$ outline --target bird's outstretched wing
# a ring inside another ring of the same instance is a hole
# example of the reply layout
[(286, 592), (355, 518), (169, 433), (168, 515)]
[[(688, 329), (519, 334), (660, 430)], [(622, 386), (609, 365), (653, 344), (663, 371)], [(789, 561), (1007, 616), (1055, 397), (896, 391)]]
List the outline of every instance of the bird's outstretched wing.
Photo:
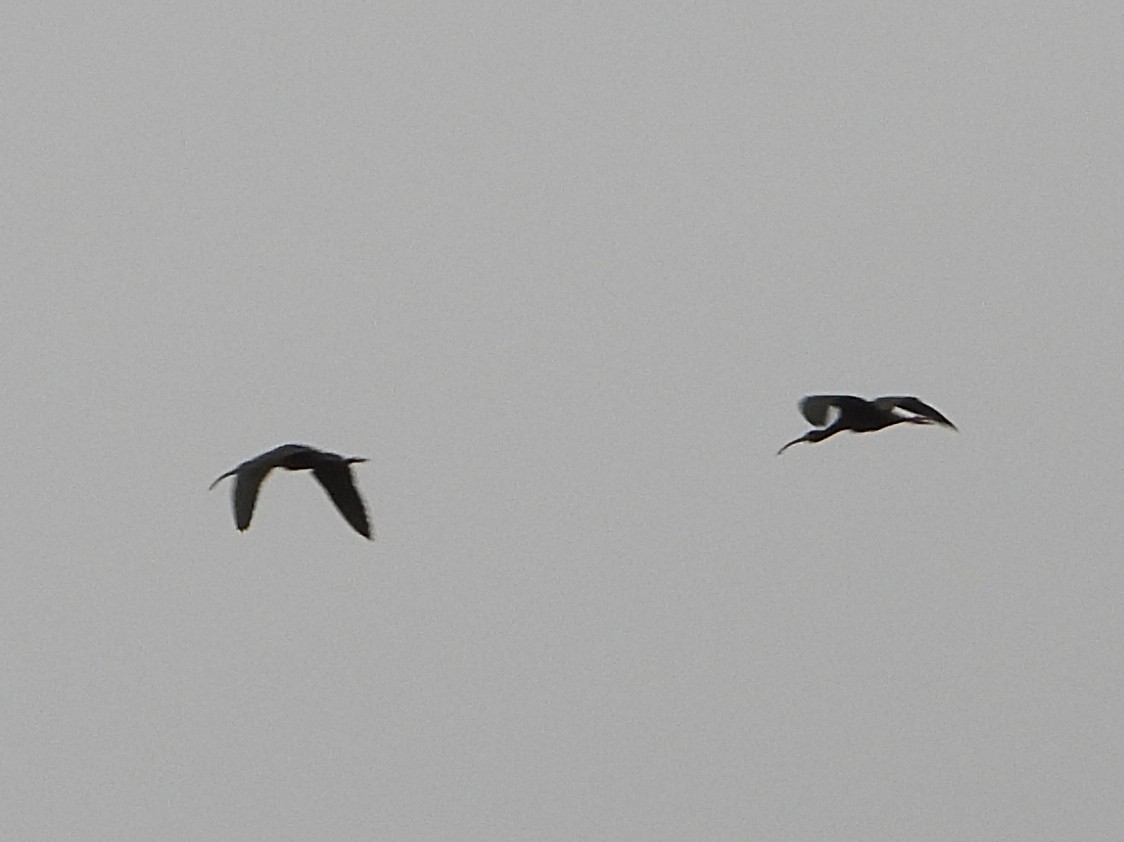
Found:
[(955, 430), (957, 429), (953, 423), (937, 410), (915, 397), (909, 396), (887, 396), (877, 398), (872, 402), (878, 407), (887, 411), (891, 411), (895, 408), (901, 409), (919, 416), (926, 418)]
[(848, 395), (811, 395), (801, 399), (799, 406), (802, 414), (808, 422), (818, 427), (827, 426), (830, 411), (834, 408), (839, 412), (845, 412), (849, 407), (856, 408), (867, 403), (864, 399)]
[(277, 463), (273, 457), (281, 447), (242, 463), (235, 468), (219, 476), (210, 486), (210, 491), (224, 479), (232, 476), (236, 478), (232, 498), (237, 530), (244, 531), (249, 527), (260, 487), (266, 476)]
[(313, 474), (326, 491), (341, 514), (357, 532), (366, 538), (371, 539), (371, 532), (366, 508), (356, 489), (349, 466), (342, 461), (321, 464), (313, 467)]
[(256, 466), (240, 470), (236, 475), (233, 497), (233, 501), (236, 525), (239, 531), (244, 531), (249, 527), (261, 484), (273, 466), (267, 466), (261, 467)]

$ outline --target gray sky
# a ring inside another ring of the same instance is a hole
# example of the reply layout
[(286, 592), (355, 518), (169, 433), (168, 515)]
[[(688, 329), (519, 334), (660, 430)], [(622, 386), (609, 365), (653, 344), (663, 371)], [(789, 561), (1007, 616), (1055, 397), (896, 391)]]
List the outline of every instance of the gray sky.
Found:
[[(6, 441), (0, 563), (1, 787), (6, 838), (26, 840), (1038, 840), (1117, 840), (1124, 823), (1124, 536), (1119, 431), (1124, 309), (1124, 17), (1118, 3), (760, 4), (398, 3), (45, 3), (9, 10), (0, 42), (3, 433)], [(380, 538), (373, 545), (353, 534), (307, 475), (271, 477), (248, 533), (234, 531), (227, 488), (207, 494), (209, 481), (244, 458), (291, 440), (372, 459), (355, 470)], [(899, 428), (774, 452), (808, 428), (794, 403), (810, 391), (920, 395), (963, 430)]]

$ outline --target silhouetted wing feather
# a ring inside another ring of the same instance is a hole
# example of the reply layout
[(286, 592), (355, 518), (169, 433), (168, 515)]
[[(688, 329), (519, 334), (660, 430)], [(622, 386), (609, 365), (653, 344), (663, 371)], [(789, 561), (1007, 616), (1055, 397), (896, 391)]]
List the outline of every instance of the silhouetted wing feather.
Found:
[(802, 399), (800, 403), (800, 410), (807, 421), (815, 426), (820, 427), (827, 425), (830, 411), (833, 407), (842, 414), (849, 406), (867, 404), (865, 400), (854, 396), (844, 395), (811, 395)]
[(233, 501), (236, 525), (241, 532), (249, 528), (260, 487), (271, 467), (264, 467), (240, 471), (236, 476), (233, 494)]
[(328, 463), (319, 465), (313, 468), (313, 474), (326, 491), (339, 511), (349, 524), (360, 534), (369, 539), (371, 538), (370, 526), (365, 506), (356, 489), (349, 466), (342, 461), (337, 463)]
[(953, 423), (937, 410), (912, 396), (889, 396), (877, 398), (874, 402), (876, 406), (889, 411), (896, 407), (919, 416), (930, 419), (935, 422), (949, 427), (953, 429), (957, 429)]

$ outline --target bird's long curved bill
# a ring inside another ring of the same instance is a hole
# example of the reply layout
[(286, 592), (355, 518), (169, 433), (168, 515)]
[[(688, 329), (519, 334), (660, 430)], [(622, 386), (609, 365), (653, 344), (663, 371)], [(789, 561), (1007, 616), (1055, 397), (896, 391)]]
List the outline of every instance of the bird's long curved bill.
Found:
[(233, 476), (237, 473), (237, 469), (233, 469), (218, 477), (209, 487), (208, 490), (212, 490), (216, 485), (224, 479)]

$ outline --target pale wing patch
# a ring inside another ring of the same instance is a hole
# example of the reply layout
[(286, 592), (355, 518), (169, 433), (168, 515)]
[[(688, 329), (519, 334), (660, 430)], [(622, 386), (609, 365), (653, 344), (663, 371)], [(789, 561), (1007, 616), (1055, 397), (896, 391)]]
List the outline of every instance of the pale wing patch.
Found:
[(838, 418), (840, 410), (836, 404), (839, 396), (831, 395), (814, 395), (805, 397), (800, 403), (800, 410), (807, 421), (817, 427), (824, 427)]
[(888, 411), (899, 409), (912, 414), (929, 419), (937, 423), (956, 429), (955, 425), (939, 411), (915, 397), (909, 396), (888, 396), (878, 398), (874, 402), (879, 408)]

